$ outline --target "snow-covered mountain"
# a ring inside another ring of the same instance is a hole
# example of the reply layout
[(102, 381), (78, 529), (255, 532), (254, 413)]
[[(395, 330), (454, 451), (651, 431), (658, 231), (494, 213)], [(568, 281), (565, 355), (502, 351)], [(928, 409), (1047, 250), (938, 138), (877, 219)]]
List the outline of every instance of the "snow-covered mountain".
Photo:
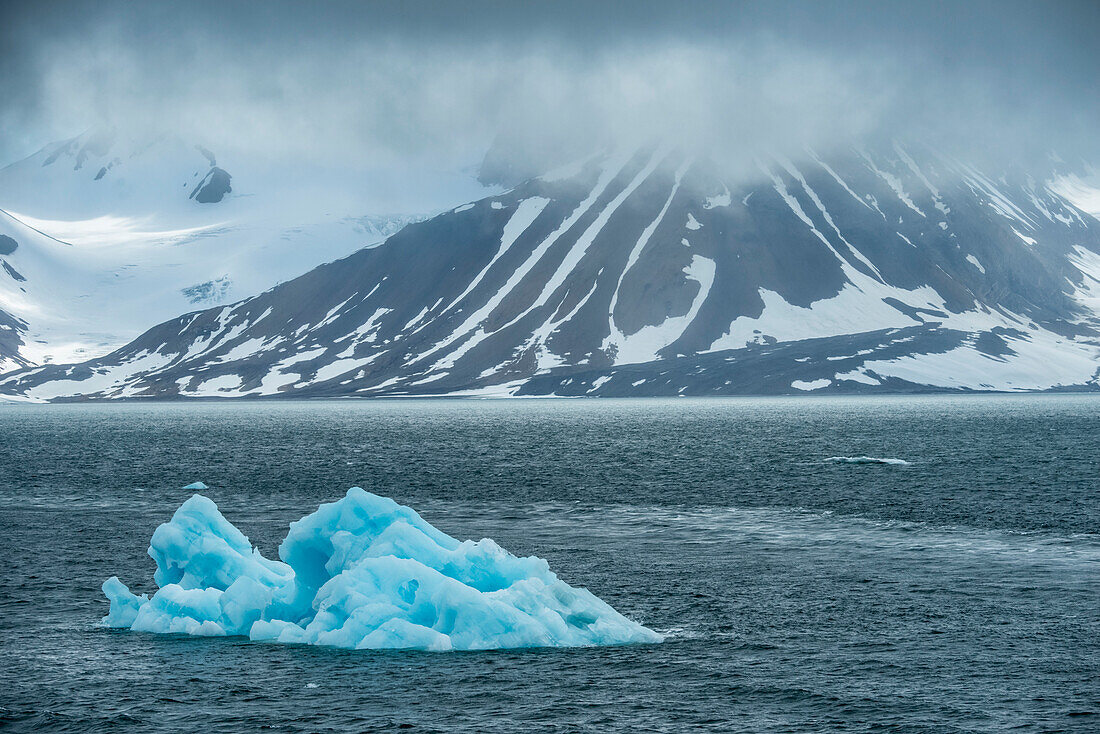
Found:
[(79, 365), (30, 368), (0, 379), (0, 393), (24, 399), (461, 394), (562, 395), (685, 395), (939, 389), (993, 390), (1094, 389), (1100, 364), (1100, 221), (1080, 207), (1090, 187), (983, 171), (923, 148), (893, 144), (831, 156), (761, 159), (752, 174), (727, 180), (712, 163), (666, 147), (596, 156), (405, 228), (385, 241), (233, 305), (193, 312), (162, 323), (112, 354)]
[[(373, 171), (356, 174), (313, 166), (279, 167), (279, 163), (236, 156), (223, 160), (210, 150), (169, 135), (140, 141), (100, 130), (47, 146), (29, 157), (0, 170), (0, 232), (5, 272), (0, 273), (0, 320), (7, 327), (0, 339), (0, 371), (26, 365), (77, 361), (110, 353), (157, 323), (194, 308), (234, 302), (383, 239), (422, 215), (395, 214), (391, 206), (418, 202), (417, 197), (396, 198), (377, 194), (394, 184)], [(429, 211), (486, 191), (471, 175), (456, 175), (422, 200)]]

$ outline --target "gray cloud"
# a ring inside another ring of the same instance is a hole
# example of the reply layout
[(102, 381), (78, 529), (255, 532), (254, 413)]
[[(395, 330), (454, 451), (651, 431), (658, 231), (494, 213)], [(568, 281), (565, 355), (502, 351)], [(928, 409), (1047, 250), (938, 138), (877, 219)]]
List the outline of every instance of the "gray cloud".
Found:
[(580, 142), (667, 137), (738, 165), (762, 150), (826, 148), (877, 135), (922, 139), (963, 154), (1025, 165), (1051, 151), (1096, 159), (1095, 120), (1100, 119), (1100, 55), (1095, 38), (1100, 26), (1100, 6), (1090, 2), (848, 3), (571, 2), (543, 3), (215, 3), (202, 1), (183, 4), (46, 3), (4, 8), (0, 24), (0, 153), (6, 161), (92, 126), (114, 126), (137, 133), (175, 131), (217, 147), (338, 165), (394, 165), (418, 157), (456, 166), (474, 161), (502, 131), (516, 156), (536, 156)]

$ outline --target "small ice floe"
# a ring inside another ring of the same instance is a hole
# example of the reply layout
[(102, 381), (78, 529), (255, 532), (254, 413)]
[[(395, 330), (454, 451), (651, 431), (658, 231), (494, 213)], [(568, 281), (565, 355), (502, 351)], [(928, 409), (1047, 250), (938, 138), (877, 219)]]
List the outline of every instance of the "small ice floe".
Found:
[(209, 489), (208, 485), (201, 481), (196, 481), (181, 488), (187, 490), (204, 490)]
[(876, 464), (889, 465), (908, 466), (912, 462), (897, 458), (884, 458), (865, 456), (850, 457), (838, 456), (825, 458), (825, 463), (850, 464)]

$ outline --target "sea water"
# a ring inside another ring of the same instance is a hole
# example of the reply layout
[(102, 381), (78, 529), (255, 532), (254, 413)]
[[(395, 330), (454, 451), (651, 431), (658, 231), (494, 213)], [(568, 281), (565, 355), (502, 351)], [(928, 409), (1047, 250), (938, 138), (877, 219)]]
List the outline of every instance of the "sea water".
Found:
[[(689, 400), (360, 401), (0, 406), (0, 726), (8, 730), (105, 731), (577, 731), (1096, 731), (1100, 717), (1100, 397), (1087, 395)], [(491, 538), (517, 555), (540, 555), (568, 585), (585, 587), (626, 616), (666, 636), (663, 644), (476, 652), (368, 651), (115, 631), (97, 625), (108, 609), (99, 584), (117, 574), (137, 593), (154, 591), (148, 538), (193, 491), (180, 488), (200, 480), (219, 509), (271, 558), (289, 523), (357, 485), (415, 508), (431, 524), (456, 538)]]

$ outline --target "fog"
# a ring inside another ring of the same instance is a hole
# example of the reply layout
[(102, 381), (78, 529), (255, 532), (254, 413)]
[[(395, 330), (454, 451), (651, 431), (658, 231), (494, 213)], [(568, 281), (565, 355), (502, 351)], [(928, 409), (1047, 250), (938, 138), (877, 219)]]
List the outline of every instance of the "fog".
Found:
[(881, 3), (649, 3), (272, 3), (6, 3), (0, 13), (0, 164), (19, 159), (49, 142), (103, 126), (136, 136), (174, 132), (213, 148), (280, 161), (382, 167), (426, 160), (443, 167), (474, 166), (494, 140), (502, 140), (518, 166), (540, 167), (570, 153), (602, 144), (662, 139), (714, 157), (733, 168), (762, 153), (794, 154), (808, 146), (820, 151), (885, 138), (924, 142), (989, 165), (1040, 166), (1052, 150), (1071, 161), (1097, 159), (1100, 3), (1070, 2)]

